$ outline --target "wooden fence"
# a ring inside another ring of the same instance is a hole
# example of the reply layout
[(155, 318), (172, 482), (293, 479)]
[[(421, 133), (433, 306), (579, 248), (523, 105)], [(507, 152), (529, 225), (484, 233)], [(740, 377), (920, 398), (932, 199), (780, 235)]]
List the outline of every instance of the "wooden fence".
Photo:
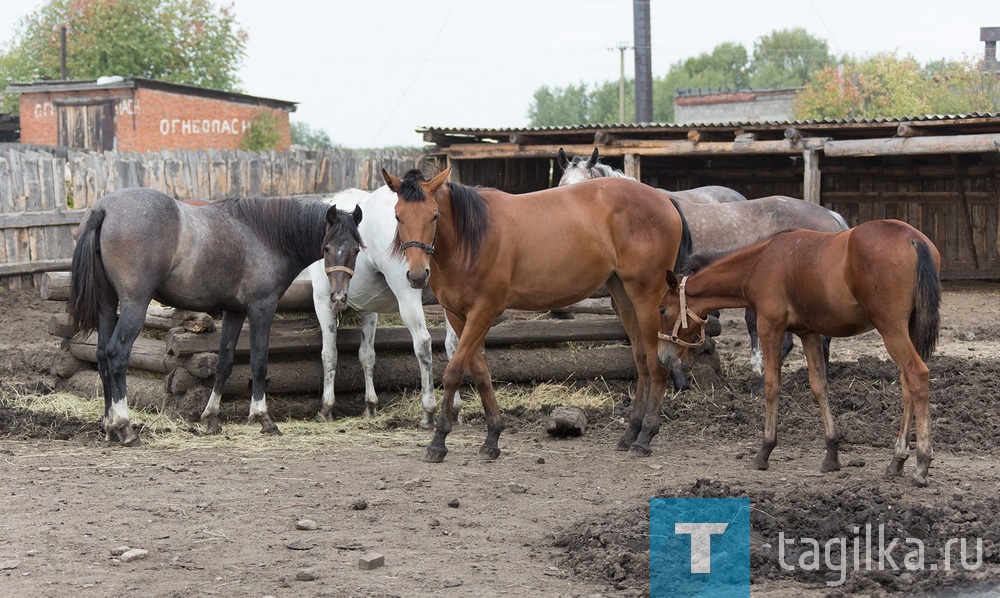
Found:
[(421, 150), (344, 150), (269, 152), (220, 151), (214, 150), (137, 153), (95, 152), (3, 144), (0, 148), (0, 284), (7, 288), (36, 287), (40, 273), (68, 269), (75, 243), (74, 233), (86, 210), (103, 196), (117, 189), (140, 186), (153, 188), (179, 199), (218, 199), (237, 196), (287, 196), (331, 193), (353, 187), (372, 190), (382, 185), (381, 168), (397, 173), (420, 166), (424, 158)]

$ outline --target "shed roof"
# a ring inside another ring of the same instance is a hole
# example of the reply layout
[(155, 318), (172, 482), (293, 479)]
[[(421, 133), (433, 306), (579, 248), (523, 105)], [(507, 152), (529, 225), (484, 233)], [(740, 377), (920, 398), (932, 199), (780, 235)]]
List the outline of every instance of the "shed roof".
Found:
[(99, 84), (97, 80), (68, 80), (60, 81), (52, 80), (24, 83), (15, 83), (8, 85), (5, 91), (9, 93), (54, 93), (66, 91), (92, 91), (112, 89), (131, 89), (142, 88), (155, 89), (168, 92), (247, 104), (262, 105), (291, 112), (295, 111), (297, 102), (293, 102), (226, 91), (141, 77), (126, 77), (121, 79)]
[(697, 131), (702, 140), (733, 140), (737, 135), (752, 134), (758, 139), (783, 139), (788, 129), (794, 129), (806, 137), (824, 137), (834, 139), (866, 139), (893, 137), (902, 124), (926, 130), (927, 134), (940, 135), (987, 133), (1000, 133), (1000, 113), (975, 113), (954, 115), (923, 115), (889, 118), (810, 119), (806, 120), (727, 122), (703, 124), (667, 123), (592, 124), (510, 128), (426, 127), (417, 129), (424, 137), (424, 141), (446, 147), (453, 144), (484, 143), (557, 144), (592, 144), (597, 136), (627, 138), (633, 140), (686, 140), (692, 131)]

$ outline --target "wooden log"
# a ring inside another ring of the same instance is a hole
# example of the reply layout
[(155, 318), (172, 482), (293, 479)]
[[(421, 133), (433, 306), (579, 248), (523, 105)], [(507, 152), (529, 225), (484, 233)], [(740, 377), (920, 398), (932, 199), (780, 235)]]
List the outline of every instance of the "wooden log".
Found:
[(68, 313), (59, 313), (53, 315), (48, 322), (47, 329), (50, 334), (61, 338), (71, 338), (78, 332), (72, 324)]
[(967, 153), (994, 153), (1000, 148), (1000, 134), (986, 134), (943, 136), (901, 137), (882, 139), (828, 141), (823, 148), (826, 156), (837, 157), (885, 156)]
[[(278, 311), (313, 311), (313, 306), (311, 281), (307, 279), (295, 280), (279, 301)], [(70, 293), (71, 276), (69, 272), (62, 271), (58, 272), (47, 272), (42, 275), (39, 287), (40, 295), (43, 300), (60, 301), (65, 301), (69, 299)]]
[[(182, 364), (182, 360), (166, 354), (164, 345), (162, 341), (139, 336), (132, 348), (128, 366), (161, 374), (165, 374), (175, 369)], [(68, 344), (69, 353), (78, 359), (92, 363), (97, 363), (96, 350), (97, 334), (93, 331), (91, 334), (70, 340)]]
[[(486, 337), (486, 347), (493, 347), (528, 344), (600, 341), (624, 341), (628, 338), (618, 319), (608, 319), (581, 321), (538, 320), (522, 321), (509, 320), (493, 327)], [(311, 320), (276, 321), (270, 330), (269, 354), (307, 353), (312, 354), (321, 353), (322, 340), (320, 331)], [(168, 332), (166, 342), (167, 354), (177, 357), (188, 357), (196, 353), (217, 352), (221, 341), (219, 332), (192, 334), (175, 329)], [(375, 351), (412, 349), (412, 338), (406, 328), (383, 328), (376, 331)], [(338, 331), (338, 352), (357, 352), (361, 341), (361, 330), (356, 328), (343, 328)], [(249, 330), (245, 325), (236, 347), (236, 356), (249, 356)], [(434, 348), (443, 348), (445, 335), (444, 327), (433, 327), (429, 330)]]
[[(145, 319), (144, 326), (148, 328), (160, 330), (170, 330), (174, 328), (181, 328), (188, 332), (210, 331), (214, 330), (214, 320), (206, 314), (198, 312), (186, 312), (172, 308), (151, 305)], [(63, 338), (71, 338), (77, 333), (68, 313), (57, 313), (50, 318), (47, 328), (50, 334)]]
[[(625, 346), (616, 345), (596, 348), (566, 347), (544, 347), (535, 349), (487, 351), (486, 355), (494, 381), (515, 382), (527, 382), (632, 378), (636, 374), (631, 349)], [(318, 360), (307, 360), (269, 363), (267, 393), (274, 394), (322, 393), (323, 380), (322, 363)], [(412, 354), (400, 352), (380, 355), (374, 373), (375, 388), (381, 390), (415, 387), (420, 379), (419, 365)], [(355, 355), (342, 355), (339, 361), (335, 387), (336, 392), (358, 392), (364, 389), (361, 367)], [(224, 395), (247, 395), (251, 374), (249, 365), (237, 363), (223, 390)], [(437, 365), (434, 383), (440, 385), (443, 368)], [(443, 354), (438, 354), (437, 359), (444, 359)]]

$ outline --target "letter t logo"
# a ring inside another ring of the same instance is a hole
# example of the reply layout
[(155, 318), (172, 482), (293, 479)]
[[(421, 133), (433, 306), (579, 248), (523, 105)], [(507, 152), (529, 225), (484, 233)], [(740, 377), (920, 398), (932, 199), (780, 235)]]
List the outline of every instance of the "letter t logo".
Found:
[(728, 523), (675, 523), (674, 534), (689, 534), (691, 551), (690, 573), (711, 573), (711, 536), (723, 534), (728, 527)]

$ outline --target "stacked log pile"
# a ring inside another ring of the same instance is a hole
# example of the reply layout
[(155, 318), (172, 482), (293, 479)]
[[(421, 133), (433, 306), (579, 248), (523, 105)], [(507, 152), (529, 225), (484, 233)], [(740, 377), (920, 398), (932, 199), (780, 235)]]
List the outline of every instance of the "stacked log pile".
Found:
[[(509, 311), (486, 338), (487, 354), (495, 381), (531, 382), (634, 377), (634, 366), (623, 328), (614, 316), (608, 298), (587, 300), (569, 311), (587, 315), (568, 320), (543, 318), (537, 314)], [(163, 391), (172, 397), (212, 387), (220, 338), (216, 317), (153, 304), (147, 312), (144, 333), (135, 343), (130, 359), (130, 373), (146, 372), (163, 379)], [(309, 394), (317, 397), (322, 393), (321, 334), (313, 311), (311, 285), (308, 280), (298, 280), (282, 298), (270, 336), (268, 391), (272, 394)], [(382, 327), (377, 331), (375, 346), (377, 357), (375, 381), (378, 390), (419, 387), (419, 370), (407, 328)], [(92, 379), (96, 361), (96, 332), (75, 335), (67, 313), (59, 313), (49, 323), (49, 333), (62, 338), (66, 356), (54, 370), (66, 379), (82, 371)], [(363, 392), (363, 380), (357, 353), (362, 337), (357, 328), (341, 327), (338, 332), (338, 370), (335, 387), (338, 393)], [(236, 349), (237, 363), (223, 393), (246, 396), (250, 378), (248, 329), (245, 325)], [(39, 290), (44, 300), (66, 302), (69, 297), (69, 273), (53, 272), (44, 274)], [(430, 327), (435, 357), (435, 373), (439, 383), (445, 362), (443, 325)], [(440, 306), (427, 306), (429, 316), (444, 321)]]

